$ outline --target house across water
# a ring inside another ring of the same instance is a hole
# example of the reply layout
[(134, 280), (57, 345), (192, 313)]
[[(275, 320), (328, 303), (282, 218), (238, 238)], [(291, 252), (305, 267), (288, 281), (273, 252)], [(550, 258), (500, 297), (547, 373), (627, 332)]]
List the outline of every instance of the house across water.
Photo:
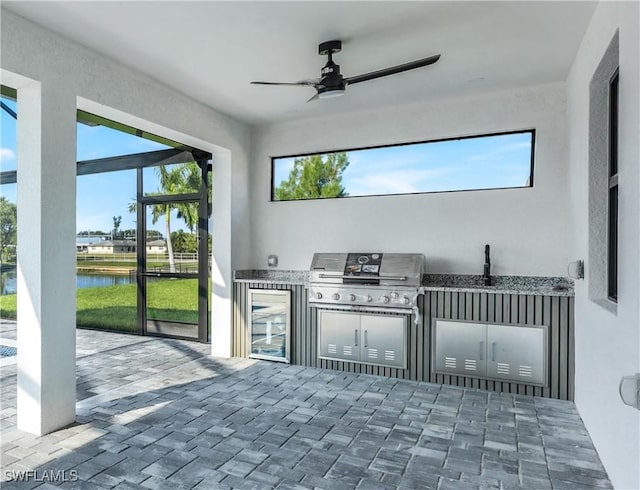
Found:
[[(106, 254), (129, 253), (135, 253), (136, 249), (136, 242), (129, 240), (106, 240), (89, 244), (77, 244), (78, 251), (85, 251), (79, 249), (86, 246), (86, 252), (90, 254)], [(146, 252), (152, 254), (163, 254), (167, 252), (166, 242), (163, 240), (155, 240), (146, 244)]]

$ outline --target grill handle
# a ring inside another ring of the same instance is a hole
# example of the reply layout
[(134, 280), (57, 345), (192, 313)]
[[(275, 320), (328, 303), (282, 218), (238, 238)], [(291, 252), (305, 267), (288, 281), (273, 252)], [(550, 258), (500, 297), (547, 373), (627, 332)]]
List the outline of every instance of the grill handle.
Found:
[(335, 279), (345, 279), (368, 280), (389, 280), (406, 281), (408, 276), (362, 276), (340, 275), (328, 274), (324, 273), (320, 273), (318, 278), (328, 279), (326, 278)]

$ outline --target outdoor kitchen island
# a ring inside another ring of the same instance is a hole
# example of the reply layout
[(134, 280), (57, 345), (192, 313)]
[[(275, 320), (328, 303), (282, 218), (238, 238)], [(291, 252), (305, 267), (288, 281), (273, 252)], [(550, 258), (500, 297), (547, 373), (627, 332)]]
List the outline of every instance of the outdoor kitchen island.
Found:
[[(555, 277), (493, 276), (491, 286), (482, 286), (482, 275), (424, 274), (416, 309), (407, 317), (405, 333), (406, 363), (404, 368), (320, 358), (318, 312), (309, 302), (309, 271), (263, 270), (238, 270), (234, 272), (233, 356), (248, 357), (250, 350), (249, 324), (252, 310), (248, 301), (250, 290), (275, 290), (290, 295), (289, 308), (288, 359), (292, 364), (482, 389), (487, 390), (568, 400), (574, 400), (574, 302), (573, 284), (568, 278)], [(511, 334), (517, 330), (539, 333), (538, 337), (516, 341), (515, 346), (525, 351), (541, 346), (543, 382), (525, 381), (532, 371), (528, 365), (511, 367), (506, 362), (495, 362), (497, 372), (481, 371), (496, 360), (496, 345), (502, 345), (490, 337), (492, 328)], [(445, 328), (460, 328), (456, 343), (462, 345), (469, 340), (474, 343), (472, 359), (468, 359), (469, 349), (458, 360), (452, 355), (443, 355), (442, 362), (437, 362), (436, 338), (441, 345), (447, 345)], [(468, 338), (469, 331), (475, 338)]]

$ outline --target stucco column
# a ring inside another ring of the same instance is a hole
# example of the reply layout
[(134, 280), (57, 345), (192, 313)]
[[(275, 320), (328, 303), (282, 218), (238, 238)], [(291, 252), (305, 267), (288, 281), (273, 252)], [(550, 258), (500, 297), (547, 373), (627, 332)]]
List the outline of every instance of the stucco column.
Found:
[(17, 204), (18, 208), (17, 276), (17, 347), (17, 419), (18, 429), (38, 435), (42, 435), (71, 424), (75, 419), (75, 398), (76, 388), (75, 363), (76, 281), (75, 277), (76, 99), (62, 83), (33, 83), (18, 89), (17, 156), (18, 160)]
[(231, 203), (232, 193), (231, 156), (228, 151), (213, 154), (213, 220), (212, 239), (213, 249), (212, 272), (213, 290), (211, 308), (212, 319), (211, 326), (212, 356), (227, 358), (231, 357), (232, 321), (232, 293), (233, 289), (232, 278), (232, 255), (231, 238), (232, 208)]

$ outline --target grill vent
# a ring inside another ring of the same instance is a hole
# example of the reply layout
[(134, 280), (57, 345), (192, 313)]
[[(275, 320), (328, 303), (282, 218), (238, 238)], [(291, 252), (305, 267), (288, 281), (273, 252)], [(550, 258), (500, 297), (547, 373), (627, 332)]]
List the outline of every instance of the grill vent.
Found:
[(328, 349), (328, 353), (332, 354), (336, 354), (337, 352), (337, 346), (334, 344), (328, 344), (327, 351)]
[(519, 368), (519, 375), (522, 377), (532, 377), (533, 375), (533, 369), (531, 366), (521, 365)]
[(394, 361), (396, 357), (395, 356), (395, 351), (389, 351), (385, 350), (385, 360), (390, 361)]
[(455, 369), (457, 366), (457, 359), (452, 357), (445, 357), (445, 367)]
[(465, 370), (472, 371), (476, 371), (477, 369), (477, 364), (476, 360), (470, 359), (465, 359)]
[(379, 358), (378, 357), (378, 349), (374, 349), (370, 348), (368, 350), (368, 358), (375, 359)]
[(506, 363), (502, 363), (498, 362), (497, 365), (497, 372), (498, 374), (509, 375), (510, 373), (510, 365)]
[(353, 350), (351, 346), (344, 346), (343, 349), (343, 355), (348, 356), (352, 356), (353, 352)]

